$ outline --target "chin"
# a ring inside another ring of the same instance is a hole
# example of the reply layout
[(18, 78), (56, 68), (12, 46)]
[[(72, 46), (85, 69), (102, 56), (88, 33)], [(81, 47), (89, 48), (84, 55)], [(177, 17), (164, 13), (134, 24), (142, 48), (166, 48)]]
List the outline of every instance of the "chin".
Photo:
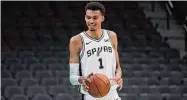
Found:
[(88, 29), (91, 31), (96, 31), (96, 29)]
[(90, 31), (97, 31), (95, 29), (91, 29)]

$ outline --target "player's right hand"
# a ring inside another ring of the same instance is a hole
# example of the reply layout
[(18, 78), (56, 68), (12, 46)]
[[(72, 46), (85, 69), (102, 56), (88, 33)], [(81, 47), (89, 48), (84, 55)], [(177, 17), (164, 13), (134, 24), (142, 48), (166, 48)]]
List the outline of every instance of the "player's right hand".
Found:
[(86, 77), (82, 77), (81, 79), (81, 83), (83, 86), (83, 88), (87, 93), (89, 88), (89, 83), (91, 83), (90, 76), (93, 75), (93, 72), (91, 73)]

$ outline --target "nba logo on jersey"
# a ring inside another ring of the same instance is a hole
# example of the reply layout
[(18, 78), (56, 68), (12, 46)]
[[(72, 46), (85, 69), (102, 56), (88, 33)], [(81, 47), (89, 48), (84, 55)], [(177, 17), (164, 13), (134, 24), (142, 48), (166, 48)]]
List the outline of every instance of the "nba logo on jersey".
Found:
[[(86, 76), (93, 72), (100, 73), (104, 74), (105, 75), (109, 78), (114, 77), (115, 75), (116, 65), (116, 61), (114, 49), (113, 50), (110, 34), (108, 30), (102, 29), (102, 35), (99, 39), (95, 39), (89, 36), (86, 32), (82, 32), (79, 34), (81, 38), (82, 42), (82, 49), (80, 53), (80, 59), (82, 74), (84, 76)], [(83, 89), (82, 91), (84, 91)]]

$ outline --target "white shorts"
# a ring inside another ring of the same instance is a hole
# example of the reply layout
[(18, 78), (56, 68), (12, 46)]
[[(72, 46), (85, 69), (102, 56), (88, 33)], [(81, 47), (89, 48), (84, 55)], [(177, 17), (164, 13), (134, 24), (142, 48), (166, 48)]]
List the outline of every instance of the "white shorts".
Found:
[(116, 89), (114, 90), (109, 91), (109, 92), (105, 97), (99, 98), (95, 98), (88, 94), (84, 94), (83, 99), (84, 100), (121, 100), (121, 99), (118, 94)]

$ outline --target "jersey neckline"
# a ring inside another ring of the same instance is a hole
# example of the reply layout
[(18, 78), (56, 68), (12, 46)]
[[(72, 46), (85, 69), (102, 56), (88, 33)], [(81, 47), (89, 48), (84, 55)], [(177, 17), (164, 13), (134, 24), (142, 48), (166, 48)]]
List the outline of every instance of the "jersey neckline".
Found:
[(101, 41), (104, 36), (104, 33), (102, 29), (102, 34), (100, 38), (98, 39), (93, 38), (86, 33), (86, 31), (84, 31), (85, 36), (92, 40), (97, 42)]

